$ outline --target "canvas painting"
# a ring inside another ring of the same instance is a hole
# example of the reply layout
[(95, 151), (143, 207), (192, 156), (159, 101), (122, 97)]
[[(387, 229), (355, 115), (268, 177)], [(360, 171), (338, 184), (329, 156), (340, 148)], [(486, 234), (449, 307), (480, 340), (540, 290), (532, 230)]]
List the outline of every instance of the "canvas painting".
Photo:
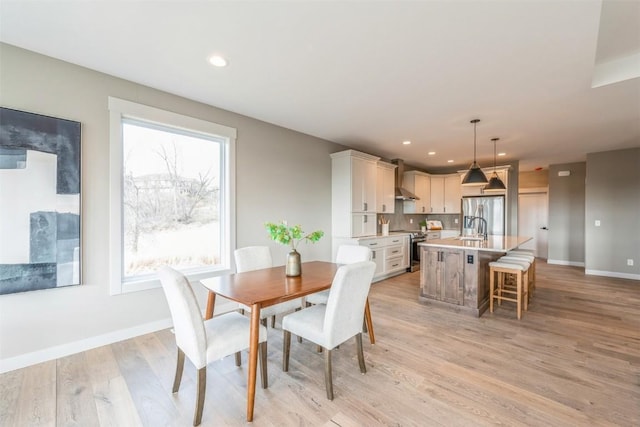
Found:
[(7, 294), (81, 284), (80, 159), (81, 123), (2, 107), (0, 111), (0, 294)]

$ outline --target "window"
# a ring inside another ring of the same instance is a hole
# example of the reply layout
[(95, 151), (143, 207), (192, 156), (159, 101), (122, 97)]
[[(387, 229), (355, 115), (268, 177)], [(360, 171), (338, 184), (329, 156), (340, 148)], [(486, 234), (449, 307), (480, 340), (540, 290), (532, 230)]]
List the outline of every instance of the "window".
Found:
[(160, 286), (154, 274), (160, 265), (168, 264), (180, 270), (193, 280), (229, 271), (234, 232), (233, 225), (233, 177), (235, 129), (193, 118), (114, 98), (109, 98), (111, 137), (111, 241), (110, 245), (111, 293), (116, 294)]

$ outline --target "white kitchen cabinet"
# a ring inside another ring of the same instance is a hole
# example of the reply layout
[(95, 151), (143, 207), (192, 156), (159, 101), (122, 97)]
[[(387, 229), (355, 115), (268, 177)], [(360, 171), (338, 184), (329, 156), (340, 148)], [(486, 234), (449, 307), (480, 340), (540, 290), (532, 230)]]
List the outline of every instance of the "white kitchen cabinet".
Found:
[(413, 214), (430, 213), (431, 207), (431, 192), (430, 175), (419, 171), (409, 171), (404, 173), (403, 180), (403, 186), (417, 196), (419, 200), (404, 201), (404, 214)]
[(431, 175), (430, 180), (430, 200), (431, 204), (429, 213), (444, 213), (445, 211), (444, 198), (445, 200), (445, 179), (444, 175)]
[(452, 175), (446, 175), (444, 179), (444, 213), (460, 214), (461, 210), (461, 205), (462, 189), (461, 182), (457, 173)]
[(341, 152), (331, 154), (332, 164), (332, 233), (334, 237), (356, 237), (372, 235), (376, 235), (376, 194), (377, 164), (379, 157), (373, 156), (353, 150), (346, 150)]
[(382, 214), (390, 214), (394, 213), (395, 197), (395, 173), (396, 165), (380, 161), (377, 163), (376, 196), (376, 212)]
[(408, 235), (397, 234), (399, 235), (380, 237), (370, 237), (358, 239), (358, 244), (369, 247), (373, 253), (373, 260), (376, 264), (376, 271), (374, 274), (374, 281), (376, 281), (406, 272), (409, 265), (409, 239)]
[[(497, 194), (506, 194), (506, 190), (495, 191), (491, 191), (485, 192), (483, 184), (478, 186), (461, 186), (462, 190), (462, 196), (474, 196), (488, 194), (486, 195)], [(495, 170), (498, 175), (508, 189), (508, 176), (509, 166), (504, 166), (502, 167), (496, 167)], [(493, 167), (489, 168), (481, 168), (489, 180), (493, 174), (494, 168)], [(467, 172), (461, 172), (459, 179), (461, 183), (466, 173)]]
[(460, 206), (462, 193), (460, 179), (458, 174), (454, 174), (450, 175), (431, 175), (431, 213), (442, 213), (453, 214), (460, 213)]

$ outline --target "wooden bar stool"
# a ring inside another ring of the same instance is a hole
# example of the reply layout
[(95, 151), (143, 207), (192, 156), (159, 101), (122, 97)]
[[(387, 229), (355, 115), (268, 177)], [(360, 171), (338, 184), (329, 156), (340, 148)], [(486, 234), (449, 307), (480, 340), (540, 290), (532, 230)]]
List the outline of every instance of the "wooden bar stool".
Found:
[[(490, 271), (490, 312), (493, 313), (494, 305), (494, 300), (498, 300), (499, 305), (503, 300), (516, 302), (517, 314), (518, 321), (521, 319), (523, 308), (527, 311), (528, 305), (528, 285), (528, 273), (529, 265), (524, 261), (520, 262), (516, 261), (510, 262), (497, 260), (489, 263)], [(505, 285), (504, 279), (506, 274), (514, 275), (516, 279), (515, 289)]]
[(516, 256), (525, 257), (525, 259), (531, 263), (530, 277), (532, 284), (532, 297), (533, 295), (533, 290), (535, 290), (536, 274), (536, 259), (533, 251), (526, 250), (522, 249), (517, 249), (507, 252), (507, 256)]
[(531, 255), (520, 253), (513, 253), (509, 252), (507, 255), (500, 258), (501, 260), (503, 259), (506, 261), (524, 261), (529, 263), (530, 267), (528, 273), (529, 281), (528, 279), (528, 283), (529, 301), (533, 296), (535, 288), (535, 258)]
[(527, 268), (527, 281), (524, 283), (527, 288), (527, 297), (528, 295), (527, 301), (530, 301), (532, 294), (532, 288), (534, 287), (534, 283), (532, 279), (531, 269), (532, 263), (528, 260), (523, 257), (506, 255), (502, 257), (497, 261), (501, 262), (505, 262), (515, 264), (521, 264)]

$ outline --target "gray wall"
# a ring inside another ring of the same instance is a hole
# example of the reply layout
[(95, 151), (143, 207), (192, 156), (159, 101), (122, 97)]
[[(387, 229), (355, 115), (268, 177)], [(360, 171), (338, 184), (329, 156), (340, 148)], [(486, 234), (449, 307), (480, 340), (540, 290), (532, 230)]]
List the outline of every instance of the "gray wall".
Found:
[[(586, 172), (586, 188), (585, 265), (587, 273), (640, 278), (640, 148), (593, 153), (587, 155)], [(627, 259), (634, 259), (634, 266), (627, 266)], [(600, 220), (600, 227), (595, 226), (595, 220)]]
[[(287, 249), (268, 240), (262, 223), (286, 219), (292, 223), (301, 223), (306, 230), (321, 229), (331, 236), (331, 164), (329, 154), (344, 149), (342, 146), (199, 103), (4, 44), (0, 44), (0, 103), (6, 107), (80, 121), (82, 126), (82, 239), (83, 285), (71, 287), (0, 296), (0, 361), (30, 354), (40, 357), (53, 347), (58, 354), (70, 350), (81, 351), (86, 344), (98, 344), (142, 333), (166, 323), (169, 313), (161, 288), (109, 297), (108, 275), (109, 197), (109, 146), (107, 97), (112, 96), (237, 128), (237, 197), (236, 201), (237, 245), (270, 244), (276, 263), (283, 264)], [(330, 260), (332, 242), (326, 237), (314, 245), (301, 245), (303, 259)]]
[[(584, 162), (567, 164), (549, 165), (549, 223), (548, 246), (548, 262), (572, 265), (584, 265), (584, 248), (585, 238), (584, 234), (585, 202), (585, 182), (586, 166)], [(571, 175), (563, 177), (558, 176), (558, 171), (569, 171)]]

